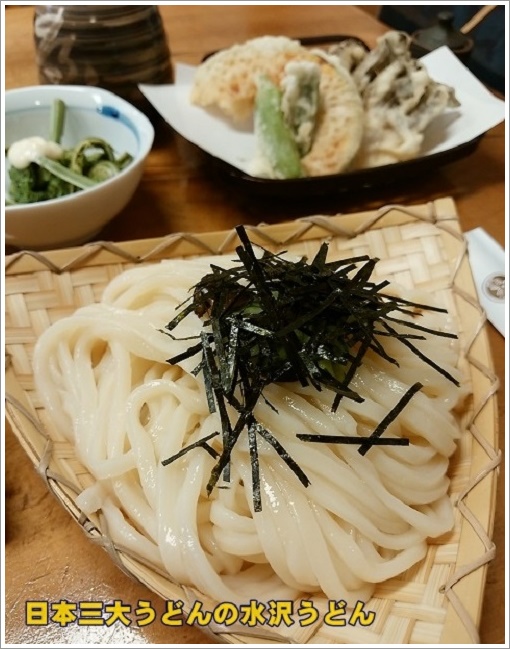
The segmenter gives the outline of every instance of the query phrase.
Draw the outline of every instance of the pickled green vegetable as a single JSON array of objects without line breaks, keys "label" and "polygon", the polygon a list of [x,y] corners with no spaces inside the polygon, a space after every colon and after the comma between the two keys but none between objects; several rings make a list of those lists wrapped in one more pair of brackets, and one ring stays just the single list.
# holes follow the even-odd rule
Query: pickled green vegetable
[{"label": "pickled green vegetable", "polygon": [[[77,191],[92,187],[113,177],[122,171],[133,159],[131,155],[125,152],[117,158],[110,144],[101,138],[90,137],[80,141],[73,149],[63,149],[58,161],[39,154],[27,167],[18,167],[11,164],[9,170],[10,188],[6,201],[8,205],[38,202],[61,197]],[[50,118],[50,141],[59,144],[64,130],[66,106],[62,100],[58,99],[53,102]]]}]

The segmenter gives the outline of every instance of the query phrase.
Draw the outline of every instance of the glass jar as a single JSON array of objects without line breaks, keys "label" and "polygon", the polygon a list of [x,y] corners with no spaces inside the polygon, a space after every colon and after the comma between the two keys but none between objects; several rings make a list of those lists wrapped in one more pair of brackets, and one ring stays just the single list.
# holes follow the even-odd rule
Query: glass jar
[{"label": "glass jar", "polygon": [[99,86],[107,89],[145,110],[148,103],[137,87],[139,83],[156,84],[173,82],[170,52],[158,7],[154,5],[70,5],[36,5],[34,19],[34,35],[40,84],[73,84]]}]

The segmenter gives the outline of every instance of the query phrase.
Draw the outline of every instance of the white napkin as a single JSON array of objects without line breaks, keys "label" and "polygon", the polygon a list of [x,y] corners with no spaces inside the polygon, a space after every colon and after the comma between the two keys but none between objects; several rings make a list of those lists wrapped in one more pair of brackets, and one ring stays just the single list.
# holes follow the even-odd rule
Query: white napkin
[{"label": "white napkin", "polygon": [[480,304],[485,309],[488,319],[504,337],[505,335],[505,318],[507,310],[505,306],[505,255],[503,249],[483,228],[479,227],[465,233],[467,242],[470,262],[477,289]]}]

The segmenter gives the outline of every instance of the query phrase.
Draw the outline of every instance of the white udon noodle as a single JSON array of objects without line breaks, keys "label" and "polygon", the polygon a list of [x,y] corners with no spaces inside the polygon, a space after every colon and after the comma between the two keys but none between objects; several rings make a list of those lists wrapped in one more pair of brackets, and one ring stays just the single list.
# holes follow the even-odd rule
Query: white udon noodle
[{"label": "white udon noodle", "polygon": [[[269,385],[264,393],[277,412],[261,399],[254,416],[275,435],[312,482],[306,489],[272,447],[258,438],[263,511],[253,513],[249,449],[244,432],[232,453],[230,484],[220,483],[208,497],[205,488],[215,461],[203,448],[196,448],[166,467],[161,462],[189,444],[221,429],[218,416],[209,413],[202,379],[191,374],[200,356],[173,366],[165,361],[188,347],[190,341],[175,341],[161,332],[194,285],[210,270],[210,259],[165,262],[126,270],[107,286],[101,302],[80,308],[73,315],[56,322],[39,338],[33,358],[36,387],[55,427],[75,446],[78,457],[98,482],[78,496],[78,503],[86,514],[102,510],[113,543],[165,572],[175,583],[191,585],[217,601],[288,599],[322,591],[328,598],[367,601],[377,583],[402,573],[425,556],[428,537],[438,537],[452,528],[453,510],[448,494],[447,468],[460,431],[452,411],[459,399],[459,389],[393,339],[384,339],[387,350],[399,360],[398,368],[369,352],[351,384],[364,398],[363,404],[344,398],[336,414],[331,412],[334,393],[292,383]],[[296,433],[367,436],[418,379],[424,385],[383,435],[410,438],[410,446],[374,446],[362,457],[357,446],[302,442]],[[458,345],[450,339],[429,336],[419,348],[457,377]],[[193,314],[182,321],[175,333],[181,337],[196,335],[203,325]],[[426,312],[419,323],[442,329],[452,326],[443,314]],[[430,304],[431,297],[412,293],[405,297]],[[209,443],[220,452],[220,435]],[[226,258],[215,258],[215,263],[230,263]]]}]

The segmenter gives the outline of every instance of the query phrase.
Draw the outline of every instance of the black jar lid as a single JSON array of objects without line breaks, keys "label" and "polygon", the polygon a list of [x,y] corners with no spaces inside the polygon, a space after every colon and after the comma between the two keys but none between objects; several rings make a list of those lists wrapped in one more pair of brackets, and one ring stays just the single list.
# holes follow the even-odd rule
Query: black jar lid
[{"label": "black jar lid", "polygon": [[416,31],[413,35],[413,42],[419,47],[430,52],[442,46],[448,46],[451,50],[457,54],[464,54],[470,51],[473,46],[473,40],[461,32],[456,30],[453,24],[454,16],[452,12],[446,11],[438,13],[436,25],[431,27]]}]

